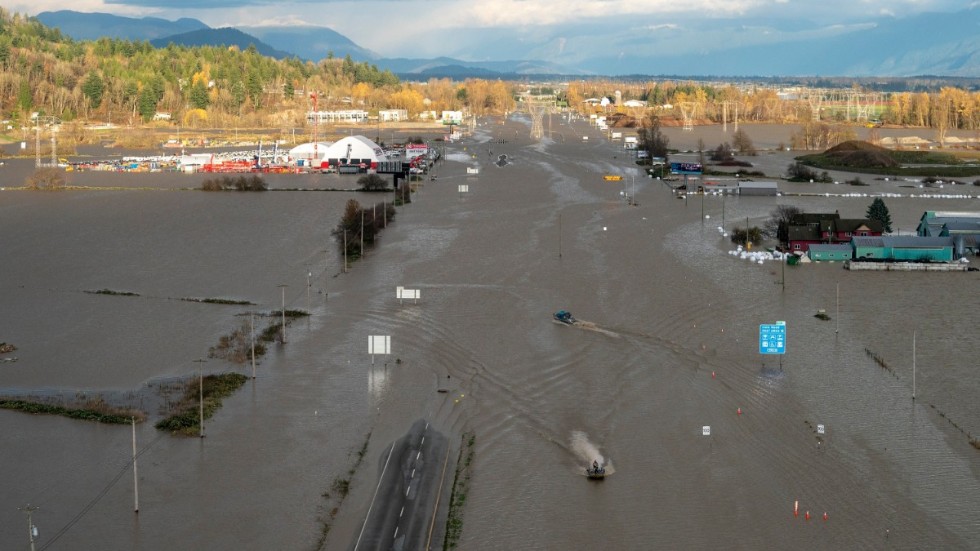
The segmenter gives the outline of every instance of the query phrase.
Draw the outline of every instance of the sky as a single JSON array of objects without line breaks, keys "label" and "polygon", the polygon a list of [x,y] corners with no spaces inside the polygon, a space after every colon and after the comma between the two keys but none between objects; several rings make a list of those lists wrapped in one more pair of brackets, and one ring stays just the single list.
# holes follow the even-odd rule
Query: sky
[{"label": "sky", "polygon": [[70,5],[62,0],[7,0],[6,10],[30,15],[63,9],[138,17],[150,16],[173,20],[183,17],[197,18],[211,27],[236,27],[248,33],[248,26],[277,25],[312,25],[329,27],[361,46],[386,57],[424,57],[451,56],[469,60],[497,59],[529,58],[529,54],[551,58],[576,49],[581,54],[606,48],[625,49],[636,44],[677,51],[771,43],[797,35],[815,36],[828,35],[868,25],[881,18],[905,17],[923,12],[954,12],[980,6],[980,0],[423,0],[318,0],[285,2],[266,0],[73,0]]}]

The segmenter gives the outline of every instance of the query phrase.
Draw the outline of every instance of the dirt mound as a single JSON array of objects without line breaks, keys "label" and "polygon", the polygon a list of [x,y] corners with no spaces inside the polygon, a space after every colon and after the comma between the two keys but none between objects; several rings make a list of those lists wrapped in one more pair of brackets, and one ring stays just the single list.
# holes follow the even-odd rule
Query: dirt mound
[{"label": "dirt mound", "polygon": [[824,152],[829,154],[858,151],[878,151],[883,152],[888,151],[883,148],[874,145],[868,142],[856,140],[850,140],[837,145]]},{"label": "dirt mound", "polygon": [[893,157],[888,150],[863,141],[846,141],[826,151],[824,156],[832,160],[834,165],[846,167],[895,167],[901,165]]},{"label": "dirt mound", "polygon": [[618,128],[635,128],[640,126],[639,121],[632,116],[620,113],[614,113],[616,114],[609,115],[606,122],[609,127]]}]

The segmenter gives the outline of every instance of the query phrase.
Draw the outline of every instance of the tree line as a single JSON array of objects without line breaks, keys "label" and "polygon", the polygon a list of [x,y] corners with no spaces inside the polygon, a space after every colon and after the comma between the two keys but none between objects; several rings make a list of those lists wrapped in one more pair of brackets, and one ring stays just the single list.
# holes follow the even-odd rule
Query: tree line
[{"label": "tree line", "polygon": [[[677,115],[679,104],[690,103],[692,117],[714,123],[731,122],[737,117],[739,121],[782,123],[840,123],[855,122],[860,117],[863,122],[934,128],[940,131],[955,129],[964,130],[980,130],[980,91],[971,91],[951,86],[941,86],[938,91],[892,92],[873,92],[864,88],[811,89],[793,86],[790,93],[781,94],[775,86],[702,83],[678,81],[630,82],[597,80],[571,83],[559,97],[573,108],[585,110],[582,102],[589,98],[614,97],[617,90],[622,101],[605,109],[595,109],[604,112],[610,110],[634,115],[649,108],[656,110],[662,115]],[[639,100],[647,103],[647,108],[629,108],[622,105],[628,100]],[[857,103],[846,100],[849,95],[863,95],[865,103],[859,111]]]},{"label": "tree line", "polygon": [[424,83],[402,83],[395,75],[372,64],[330,55],[316,63],[293,58],[278,60],[260,55],[253,46],[245,49],[209,46],[189,47],[173,45],[156,49],[146,41],[103,38],[92,41],[75,41],[27,16],[12,14],[0,6],[0,113],[26,127],[33,113],[65,120],[103,121],[137,126],[152,121],[158,112],[169,114],[169,123],[190,127],[228,128],[232,125],[279,128],[305,126],[305,114],[312,109],[311,93],[317,92],[320,109],[362,108],[368,110],[388,108],[404,109],[415,115],[424,110],[469,110],[477,115],[513,110],[514,102],[511,85],[497,81],[469,80],[460,84],[446,79],[433,79]]},{"label": "tree line", "polygon": [[[103,121],[137,126],[152,121],[158,112],[169,114],[169,123],[188,127],[229,128],[233,126],[276,128],[304,127],[306,113],[312,109],[311,92],[317,92],[320,109],[362,108],[369,111],[389,108],[406,110],[413,117],[424,111],[464,110],[478,116],[503,114],[515,109],[520,90],[527,87],[524,83],[477,79],[456,82],[449,79],[430,79],[426,82],[402,82],[396,76],[369,63],[330,55],[316,63],[293,58],[278,60],[260,55],[255,48],[171,45],[155,49],[149,42],[107,38],[77,42],[27,16],[12,14],[0,6],[0,113],[23,126],[28,126],[33,112],[67,121]],[[838,92],[795,86],[795,94],[781,94],[775,85],[702,82],[673,80],[631,81],[594,79],[575,81],[560,89],[538,89],[555,93],[559,102],[581,111],[589,110],[582,101],[590,97],[617,97],[623,100],[608,109],[644,117],[648,108],[625,108],[626,99],[642,100],[661,117],[678,118],[680,104],[690,104],[692,117],[714,123],[736,120],[775,123],[823,123],[848,122],[858,119],[851,106],[832,105],[829,95],[821,108],[805,98],[806,94],[845,94],[844,82],[814,81],[811,85],[840,84]],[[862,117],[890,124],[936,128],[941,135],[950,129],[980,130],[980,92],[942,85],[936,92],[931,85],[911,92],[879,92],[874,106],[865,109]],[[855,85],[849,92],[862,93],[871,89]]]}]

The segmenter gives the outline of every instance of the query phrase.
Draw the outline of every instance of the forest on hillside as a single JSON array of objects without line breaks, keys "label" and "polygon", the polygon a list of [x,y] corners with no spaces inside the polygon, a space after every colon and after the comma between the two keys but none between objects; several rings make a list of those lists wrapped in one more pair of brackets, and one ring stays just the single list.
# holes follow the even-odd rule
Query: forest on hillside
[{"label": "forest on hillside", "polygon": [[[316,92],[319,110],[362,108],[373,115],[380,109],[405,109],[412,119],[423,111],[464,110],[473,115],[503,114],[518,108],[521,92],[552,94],[559,104],[584,113],[623,113],[641,119],[651,110],[666,118],[693,118],[699,125],[733,121],[787,123],[880,124],[934,128],[940,134],[953,129],[980,131],[980,93],[946,85],[935,92],[874,92],[853,84],[851,88],[789,88],[747,83],[700,82],[659,79],[626,81],[600,78],[574,80],[533,90],[527,81],[429,79],[423,82],[406,82],[370,63],[330,57],[315,63],[294,58],[278,60],[260,55],[254,48],[169,46],[156,49],[147,42],[104,38],[92,41],[75,41],[27,16],[12,14],[0,6],[0,112],[13,128],[33,126],[32,115],[73,124],[105,122],[130,127],[151,124],[189,128],[298,128],[306,125],[306,114],[313,109],[312,94]],[[592,106],[584,100],[603,97],[616,98],[609,106]],[[627,99],[645,102],[640,107],[626,107]],[[167,114],[164,121],[153,122],[159,112]]]},{"label": "forest on hillside", "polygon": [[75,41],[31,18],[0,9],[0,110],[6,118],[25,123],[33,113],[66,121],[102,121],[133,126],[152,121],[157,113],[169,113],[172,123],[190,127],[227,128],[233,126],[276,127],[303,126],[306,113],[312,109],[311,92],[317,92],[320,109],[405,109],[414,114],[424,110],[455,110],[465,108],[476,114],[513,109],[512,87],[499,82],[469,81],[457,84],[446,79],[410,84],[403,83],[393,74],[368,63],[330,57],[315,63],[294,58],[278,60],[260,55],[251,47],[241,52],[238,48],[169,46],[154,49],[148,42],[103,38],[93,41]]}]

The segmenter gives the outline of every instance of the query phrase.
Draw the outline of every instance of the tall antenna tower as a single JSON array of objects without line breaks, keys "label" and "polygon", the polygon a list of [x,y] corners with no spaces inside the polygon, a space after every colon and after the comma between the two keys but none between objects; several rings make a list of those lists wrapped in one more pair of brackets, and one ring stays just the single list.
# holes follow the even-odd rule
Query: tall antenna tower
[{"label": "tall antenna tower", "polygon": [[696,103],[692,102],[680,102],[679,104],[684,122],[683,129],[685,131],[693,131],[693,115],[696,108]]},{"label": "tall antenna tower", "polygon": [[820,111],[823,98],[822,94],[817,91],[808,91],[804,96],[811,110],[811,117],[813,121],[820,121]]},{"label": "tall antenna tower", "polygon": [[531,126],[530,137],[535,140],[539,140],[543,138],[545,133],[544,128],[543,121],[545,113],[549,113],[549,124],[550,122],[550,115],[552,108],[555,104],[555,97],[552,95],[537,95],[525,94],[523,97],[523,102],[531,118]]},{"label": "tall antenna tower", "polygon": [[548,104],[538,100],[528,100],[528,109],[531,116],[532,122],[531,126],[530,137],[535,140],[539,140],[543,138],[544,134],[543,123],[543,116],[548,109]]}]

